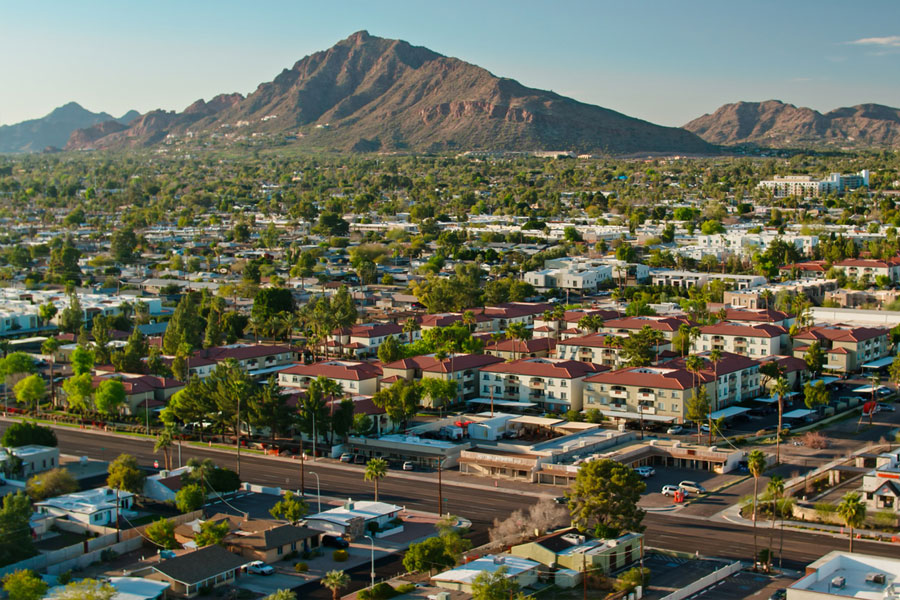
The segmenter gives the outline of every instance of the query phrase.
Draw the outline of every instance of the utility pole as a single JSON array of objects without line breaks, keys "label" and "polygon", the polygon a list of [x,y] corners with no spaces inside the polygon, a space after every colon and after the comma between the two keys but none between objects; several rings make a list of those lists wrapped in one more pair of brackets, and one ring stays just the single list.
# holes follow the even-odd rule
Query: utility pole
[{"label": "utility pole", "polygon": [[302,444],[302,440],[301,438],[300,447],[300,459],[301,465],[300,469],[301,483],[301,487],[300,491],[301,497],[305,498],[305,453]]},{"label": "utility pole", "polygon": [[442,485],[442,464],[443,460],[439,458],[438,463],[438,512],[439,518],[443,513],[443,508]]},{"label": "utility pole", "polygon": [[239,477],[240,475],[240,456],[241,434],[241,425],[240,412],[241,402],[240,395],[238,395],[237,404],[237,416],[236,439],[236,445],[237,449],[236,458],[236,472]]}]

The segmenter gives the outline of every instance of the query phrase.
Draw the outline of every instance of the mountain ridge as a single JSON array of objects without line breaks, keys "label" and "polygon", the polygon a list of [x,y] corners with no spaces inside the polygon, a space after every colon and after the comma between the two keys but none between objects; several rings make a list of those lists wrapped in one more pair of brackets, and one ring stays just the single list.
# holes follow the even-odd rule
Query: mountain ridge
[{"label": "mountain ridge", "polygon": [[710,143],[725,145],[752,145],[776,147],[810,146],[900,147],[900,109],[872,103],[837,108],[824,114],[811,108],[797,106],[777,100],[769,100],[761,102],[739,102],[723,105],[711,114],[705,114],[682,126]]},{"label": "mountain ridge", "polygon": [[715,148],[684,129],[659,126],[607,109],[525,86],[514,80],[495,76],[483,68],[404,41],[381,38],[360,30],[329,48],[304,57],[246,96],[224,93],[208,101],[199,100],[180,112],[152,111],[135,120],[125,129],[104,132],[97,127],[73,134],[66,149],[74,150],[152,146],[163,141],[202,137],[238,141],[255,138],[290,142],[311,147],[357,151],[562,150],[617,153],[714,153]]},{"label": "mountain ridge", "polygon": [[76,102],[70,101],[42,117],[13,124],[0,126],[0,153],[18,153],[39,152],[49,148],[61,148],[66,145],[74,131],[103,122],[115,122],[126,124],[138,116],[137,111],[132,110],[117,119],[106,112],[93,113]]}]

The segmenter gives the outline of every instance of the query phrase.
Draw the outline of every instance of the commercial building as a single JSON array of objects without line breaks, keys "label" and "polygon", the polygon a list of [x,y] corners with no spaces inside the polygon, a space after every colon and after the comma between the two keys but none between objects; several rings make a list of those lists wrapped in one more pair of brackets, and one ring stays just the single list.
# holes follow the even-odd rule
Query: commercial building
[{"label": "commercial building", "polygon": [[32,444],[17,447],[5,448],[0,451],[0,466],[10,460],[10,456],[14,456],[22,461],[21,472],[23,477],[28,478],[35,474],[47,471],[55,468],[59,466],[59,449],[55,447],[50,447]]},{"label": "commercial building", "polygon": [[900,514],[900,450],[895,450],[883,453],[876,458],[876,468],[864,475],[861,490],[866,504],[869,511],[891,511]]},{"label": "commercial building", "polygon": [[865,600],[900,600],[900,559],[839,551],[832,551],[806,566],[805,576],[790,585],[787,589],[786,600],[822,600],[846,598],[853,598]]},{"label": "commercial building", "polygon": [[862,187],[868,187],[870,174],[869,170],[863,170],[853,174],[830,173],[827,177],[821,179],[808,175],[788,175],[784,176],[776,175],[773,179],[760,181],[757,188],[771,190],[776,198],[791,196],[806,197],[815,197],[830,194],[841,194]]},{"label": "commercial building", "polygon": [[326,533],[354,538],[359,537],[369,531],[371,523],[384,530],[403,511],[403,507],[383,502],[355,501],[349,499],[342,506],[310,515],[305,518],[306,527]]}]

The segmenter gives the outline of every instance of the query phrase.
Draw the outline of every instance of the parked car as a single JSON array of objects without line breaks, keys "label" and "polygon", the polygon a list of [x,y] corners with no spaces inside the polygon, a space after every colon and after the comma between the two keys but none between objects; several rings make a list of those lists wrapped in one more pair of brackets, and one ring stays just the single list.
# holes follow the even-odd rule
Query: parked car
[{"label": "parked car", "polygon": [[684,427],[680,425],[675,425],[667,429],[667,433],[671,435],[678,435],[683,433],[684,431]]},{"label": "parked car", "polygon": [[367,460],[365,456],[361,454],[356,454],[353,461],[356,464],[364,464],[368,461]]},{"label": "parked car", "polygon": [[275,569],[271,566],[261,561],[253,561],[248,565],[247,569],[249,573],[267,576],[275,573]]},{"label": "parked car", "polygon": [[655,470],[650,466],[639,466],[634,469],[634,471],[643,478],[647,478],[652,476],[655,474]]},{"label": "parked car", "polygon": [[710,428],[708,424],[702,424],[700,428],[701,432],[704,433],[708,433],[710,432]]},{"label": "parked car", "polygon": [[566,505],[568,504],[568,499],[564,496],[560,496],[562,497],[558,497],[554,498],[554,502],[557,504]]},{"label": "parked car", "polygon": [[769,597],[769,600],[784,600],[786,597],[786,588],[776,589]]},{"label": "parked car", "polygon": [[341,537],[332,535],[324,535],[322,538],[322,545],[324,546],[342,549],[345,549],[349,547],[349,542]]},{"label": "parked car", "polygon": [[340,462],[346,463],[350,463],[353,462],[354,455],[351,453],[344,453],[339,457]]},{"label": "parked car", "polygon": [[882,387],[877,390],[876,391],[876,395],[880,397],[885,397],[890,396],[893,392],[890,388],[884,387]]},{"label": "parked car", "polygon": [[884,403],[878,403],[878,405],[879,411],[894,412],[896,410],[894,406],[890,404]]},{"label": "parked car", "polygon": [[414,471],[415,469],[415,464],[411,461],[405,461],[402,465],[402,470],[405,471]]},{"label": "parked car", "polygon": [[683,490],[689,492],[700,494],[706,493],[706,490],[703,486],[696,482],[688,480],[686,480],[679,483],[678,487]]},{"label": "parked car", "polygon": [[[668,497],[674,497],[675,493],[679,491],[679,487],[674,485],[664,485],[661,491],[662,494]],[[688,492],[684,490],[680,490],[687,496]]]}]

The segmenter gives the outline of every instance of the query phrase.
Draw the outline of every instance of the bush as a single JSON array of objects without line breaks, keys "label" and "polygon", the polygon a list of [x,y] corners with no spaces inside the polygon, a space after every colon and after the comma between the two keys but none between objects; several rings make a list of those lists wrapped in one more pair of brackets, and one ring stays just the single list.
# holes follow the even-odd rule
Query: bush
[{"label": "bush", "polygon": [[395,590],[398,594],[398,595],[405,594],[413,592],[416,588],[414,584],[410,583],[404,583],[396,587]]},{"label": "bush", "polygon": [[630,591],[639,585],[645,588],[649,582],[650,576],[650,570],[646,568],[642,569],[635,567],[621,574],[613,587],[618,591]]},{"label": "bush", "polygon": [[347,561],[349,556],[347,551],[343,549],[337,549],[332,554],[332,559],[336,562],[343,562]]},{"label": "bush", "polygon": [[57,581],[58,585],[64,586],[71,582],[73,575],[72,570],[67,570],[57,575]]},{"label": "bush", "polygon": [[297,562],[294,566],[294,571],[297,573],[304,573],[308,571],[308,564],[305,562]]},{"label": "bush", "polygon": [[296,550],[288,553],[284,556],[282,560],[288,561],[296,559],[299,555],[299,554]]},{"label": "bush", "polygon": [[[360,600],[388,600],[400,594],[399,591],[395,589],[387,583],[381,582],[369,589],[360,590],[357,595]],[[411,587],[415,590],[415,585]]]},{"label": "bush", "polygon": [[380,527],[378,523],[374,521],[370,521],[366,526],[367,530],[372,534],[376,533],[380,531]]},{"label": "bush", "polygon": [[110,548],[102,550],[100,557],[101,557],[101,561],[106,562],[110,562],[114,560],[118,557],[118,553],[114,550]]},{"label": "bush", "polygon": [[803,438],[804,445],[813,449],[826,449],[828,446],[828,438],[820,432],[816,431],[808,431]]}]

